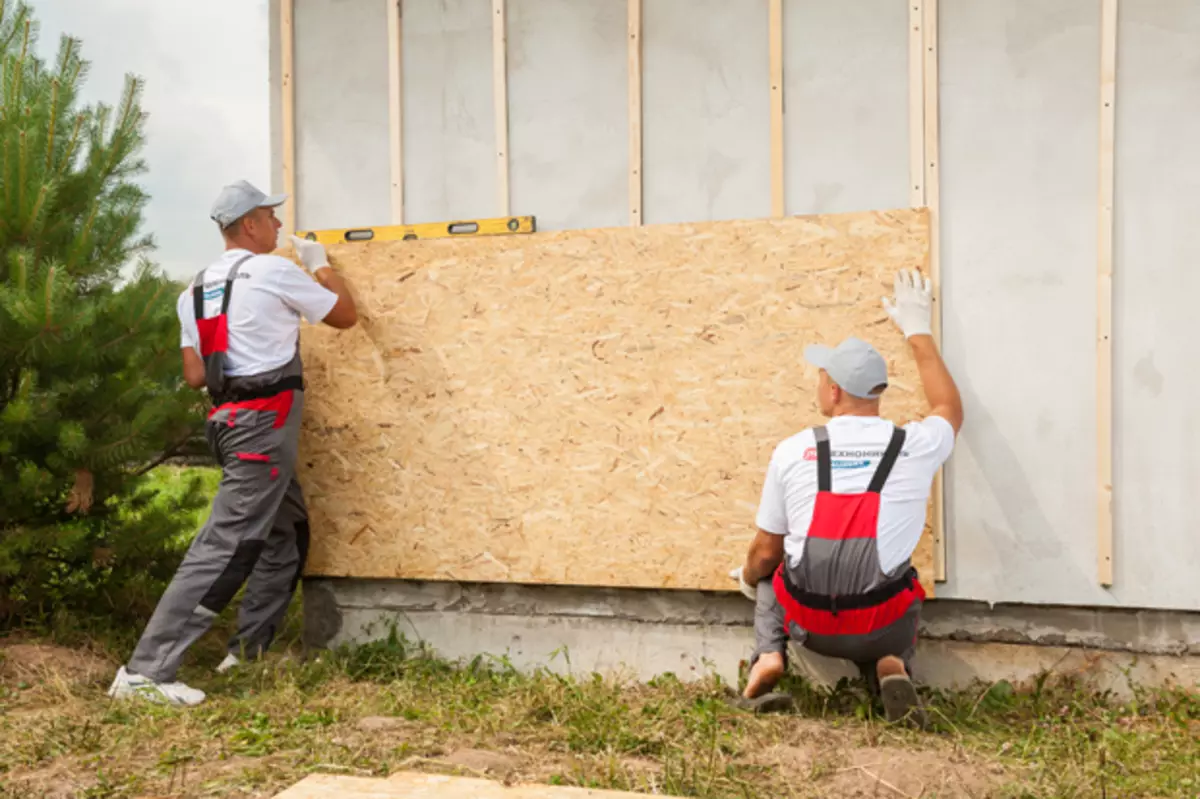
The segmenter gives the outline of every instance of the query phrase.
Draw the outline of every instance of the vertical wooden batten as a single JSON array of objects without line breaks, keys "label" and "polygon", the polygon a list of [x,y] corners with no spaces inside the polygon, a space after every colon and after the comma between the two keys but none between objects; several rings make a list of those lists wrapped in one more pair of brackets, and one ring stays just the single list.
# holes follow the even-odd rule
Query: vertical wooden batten
[{"label": "vertical wooden batten", "polygon": [[[923,0],[923,70],[924,184],[925,204],[929,211],[930,231],[929,276],[933,286],[933,306],[932,329],[934,339],[941,348],[940,203],[940,141],[938,0]],[[934,580],[946,581],[946,544],[945,519],[944,469],[939,469],[935,476],[932,492],[933,512],[933,554]]]},{"label": "vertical wooden batten", "polygon": [[629,166],[629,201],[631,226],[642,225],[644,194],[643,190],[642,103],[642,15],[641,0],[628,0],[628,38]]},{"label": "vertical wooden batten", "polygon": [[925,175],[924,134],[924,66],[925,56],[923,28],[923,0],[909,0],[909,96],[910,206],[916,208],[925,207],[924,179]]},{"label": "vertical wooden batten", "polygon": [[771,203],[772,216],[777,218],[785,216],[784,132],[783,67],[783,15],[782,0],[769,0],[769,46],[770,102]]},{"label": "vertical wooden batten", "polygon": [[403,115],[402,44],[402,0],[385,0],[387,5],[389,104],[389,143],[391,218],[393,224],[404,224]]},{"label": "vertical wooden batten", "polygon": [[296,229],[295,135],[294,50],[294,0],[280,0],[280,72],[282,147],[281,157],[282,191],[289,196],[283,208],[284,217],[282,221],[284,236],[293,233]]},{"label": "vertical wooden batten", "polygon": [[506,51],[507,47],[506,18],[506,0],[492,0],[493,16],[493,84],[497,169],[497,191],[500,217],[510,215],[508,117]]},{"label": "vertical wooden batten", "polygon": [[1114,580],[1113,541],[1112,431],[1113,427],[1112,394],[1112,299],[1114,228],[1116,74],[1118,18],[1118,0],[1102,0],[1101,13],[1098,222],[1096,395],[1097,435],[1097,550],[1098,581],[1104,586],[1111,586]]}]

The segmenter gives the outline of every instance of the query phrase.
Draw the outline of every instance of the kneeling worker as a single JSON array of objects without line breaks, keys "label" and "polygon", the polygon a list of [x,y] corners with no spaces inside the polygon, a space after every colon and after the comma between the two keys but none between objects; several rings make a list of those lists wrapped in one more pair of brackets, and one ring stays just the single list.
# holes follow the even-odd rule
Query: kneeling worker
[{"label": "kneeling worker", "polygon": [[256,658],[271,645],[298,584],[308,549],[308,516],[295,470],[304,391],[298,338],[301,319],[345,329],[357,323],[356,306],[342,278],[330,268],[322,245],[292,237],[300,259],[311,276],[287,259],[272,254],[281,224],[273,211],[287,196],[269,197],[245,181],[224,188],[213,206],[211,217],[218,225],[226,245],[224,255],[200,272],[178,300],[184,378],[192,388],[207,388],[214,405],[206,424],[207,440],[223,472],[208,520],[197,535],[150,620],[126,667],[121,667],[108,693],[114,697],[141,696],[180,705],[194,705],[206,698],[203,692],[173,680],[185,652],[211,625],[245,583],[247,588],[239,610],[238,627],[219,672],[237,664],[240,657]]},{"label": "kneeling worker", "polygon": [[732,573],[744,594],[756,602],[755,623],[756,646],[742,705],[762,710],[787,697],[768,693],[785,673],[788,637],[815,653],[854,662],[882,698],[888,719],[897,720],[912,712],[918,723],[925,721],[910,676],[924,591],[909,560],[922,535],[933,478],[951,453],[963,419],[962,401],[931,336],[931,285],[917,273],[900,272],[895,281],[895,300],[884,300],[885,309],[904,334],[916,361],[922,386],[931,409],[926,419],[899,427],[880,417],[880,398],[888,383],[886,362],[872,346],[852,337],[835,347],[809,346],[804,357],[820,370],[817,400],[828,424],[801,432],[777,445],[768,467],[756,521],[758,530],[744,565]]}]

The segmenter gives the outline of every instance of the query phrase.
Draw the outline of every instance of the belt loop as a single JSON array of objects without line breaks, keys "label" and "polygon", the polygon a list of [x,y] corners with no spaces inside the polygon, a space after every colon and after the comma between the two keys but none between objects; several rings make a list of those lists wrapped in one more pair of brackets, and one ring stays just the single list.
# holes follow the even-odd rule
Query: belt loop
[{"label": "belt loop", "polygon": [[830,601],[831,611],[832,616],[836,617],[838,613],[837,602],[837,595],[833,593],[830,597]]}]

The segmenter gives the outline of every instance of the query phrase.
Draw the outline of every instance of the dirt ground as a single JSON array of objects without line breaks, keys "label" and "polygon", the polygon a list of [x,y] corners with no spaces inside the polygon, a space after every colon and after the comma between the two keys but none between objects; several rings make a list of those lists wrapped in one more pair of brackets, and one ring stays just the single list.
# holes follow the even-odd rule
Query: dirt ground
[{"label": "dirt ground", "polygon": [[[0,797],[270,797],[313,772],[382,777],[399,770],[432,771],[499,780],[585,786],[674,796],[953,797],[1094,795],[1096,772],[1085,742],[1103,736],[1101,726],[1064,745],[1030,732],[1027,718],[1010,727],[987,726],[984,733],[925,733],[893,727],[859,712],[809,705],[797,714],[755,717],[729,708],[716,689],[672,683],[662,686],[609,685],[605,681],[508,674],[476,675],[442,665],[379,662],[270,663],[247,667],[231,677],[188,675],[211,698],[199,708],[178,710],[140,702],[114,702],[103,695],[117,664],[99,652],[21,639],[0,646]],[[1172,747],[1184,743],[1177,775],[1129,782],[1153,791],[1110,795],[1200,796],[1200,780],[1189,783],[1188,764],[1200,764],[1200,723],[1190,716],[1183,726],[1152,727]],[[1188,761],[1187,737],[1197,747]]]}]

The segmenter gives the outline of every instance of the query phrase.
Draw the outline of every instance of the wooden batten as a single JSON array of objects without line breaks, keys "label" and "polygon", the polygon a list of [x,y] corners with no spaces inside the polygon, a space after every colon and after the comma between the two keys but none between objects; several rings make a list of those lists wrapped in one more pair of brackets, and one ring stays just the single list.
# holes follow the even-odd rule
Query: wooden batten
[{"label": "wooden batten", "polygon": [[[940,137],[938,0],[923,0],[923,103],[924,205],[929,209],[930,227],[930,245],[928,271],[933,286],[934,306],[932,325],[934,339],[940,348],[942,344],[941,325],[942,318],[940,252]],[[933,568],[935,581],[946,581],[946,541],[944,469],[938,469],[932,489],[933,525]]]},{"label": "wooden batten", "polygon": [[492,0],[493,18],[493,86],[497,180],[498,216],[508,216],[510,212],[509,165],[509,127],[507,89],[507,25],[506,0]]},{"label": "wooden batten", "polygon": [[925,157],[924,153],[925,139],[924,76],[925,50],[923,6],[925,0],[909,0],[909,148],[910,182],[909,188],[910,206],[916,208],[925,207]]},{"label": "wooden batten", "polygon": [[403,117],[402,26],[402,0],[387,0],[388,25],[389,143],[391,220],[392,224],[404,224]]},{"label": "wooden batten", "polygon": [[783,84],[784,80],[783,23],[783,0],[769,0],[769,45],[770,97],[771,209],[772,216],[776,218],[785,216],[784,111]]},{"label": "wooden batten", "polygon": [[629,176],[629,191],[630,225],[639,226],[643,221],[643,137],[642,133],[643,119],[642,86],[642,0],[628,0],[628,56]]},{"label": "wooden batten", "polygon": [[1114,579],[1113,549],[1112,476],[1113,445],[1112,374],[1112,298],[1114,231],[1116,80],[1118,14],[1118,0],[1102,0],[1099,125],[1099,162],[1096,367],[1097,421],[1097,553],[1098,580],[1102,586],[1112,586]]},{"label": "wooden batten", "polygon": [[281,164],[283,191],[289,197],[283,208],[282,232],[285,236],[296,231],[296,209],[297,203],[295,169],[296,154],[295,139],[296,130],[294,77],[295,71],[294,42],[294,0],[280,0],[280,73],[282,145],[281,150]]}]

